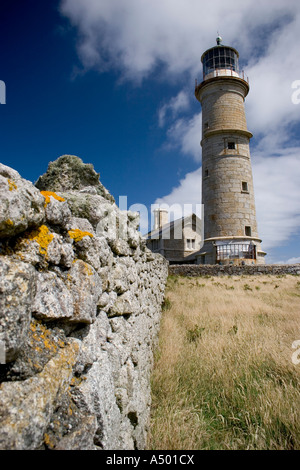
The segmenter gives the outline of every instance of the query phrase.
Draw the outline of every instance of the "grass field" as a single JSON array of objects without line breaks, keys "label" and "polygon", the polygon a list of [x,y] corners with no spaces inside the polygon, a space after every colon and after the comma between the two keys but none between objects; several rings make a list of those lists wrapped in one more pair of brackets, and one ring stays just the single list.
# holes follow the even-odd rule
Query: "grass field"
[{"label": "grass field", "polygon": [[155,357],[155,365],[152,377],[152,409],[148,448],[152,450],[241,449],[258,449],[281,450],[300,449],[300,365],[297,360],[300,355],[291,345],[300,338],[300,278],[296,276],[261,276],[200,277],[196,278],[169,277],[160,332],[160,338]]}]

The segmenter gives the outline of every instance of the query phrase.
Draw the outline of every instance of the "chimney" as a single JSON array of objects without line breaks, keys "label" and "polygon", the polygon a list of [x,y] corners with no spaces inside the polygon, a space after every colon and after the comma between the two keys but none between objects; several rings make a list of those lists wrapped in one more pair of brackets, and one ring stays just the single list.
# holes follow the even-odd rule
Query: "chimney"
[{"label": "chimney", "polygon": [[158,230],[159,229],[164,225],[168,223],[168,211],[165,209],[157,209],[155,210],[154,211],[154,230]]}]

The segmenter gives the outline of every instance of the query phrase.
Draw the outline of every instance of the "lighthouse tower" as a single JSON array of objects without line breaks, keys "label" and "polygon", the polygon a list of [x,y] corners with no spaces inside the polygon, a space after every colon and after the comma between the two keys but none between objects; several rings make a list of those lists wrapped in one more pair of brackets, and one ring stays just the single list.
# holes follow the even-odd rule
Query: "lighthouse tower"
[{"label": "lighthouse tower", "polygon": [[195,96],[202,106],[202,204],[204,204],[204,244],[197,259],[199,264],[264,264],[264,253],[261,248],[261,241],[258,236],[250,152],[249,143],[252,135],[247,128],[244,105],[244,101],[249,91],[248,79],[239,70],[239,54],[237,50],[222,44],[222,38],[218,36],[216,46],[209,49],[204,52],[201,59],[203,66],[203,81],[195,89]]}]

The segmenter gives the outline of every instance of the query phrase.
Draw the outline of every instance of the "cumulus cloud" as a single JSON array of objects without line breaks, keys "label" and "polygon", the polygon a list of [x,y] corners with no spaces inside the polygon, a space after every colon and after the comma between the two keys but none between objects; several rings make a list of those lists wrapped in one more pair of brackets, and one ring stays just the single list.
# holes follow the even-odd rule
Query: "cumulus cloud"
[{"label": "cumulus cloud", "polygon": [[[84,69],[116,70],[123,79],[139,81],[148,76],[159,66],[161,78],[179,77],[185,74],[191,79],[202,76],[200,58],[203,51],[214,44],[215,34],[219,27],[225,43],[237,47],[240,52],[241,62],[250,78],[251,92],[247,98],[246,105],[249,129],[262,139],[275,129],[280,131],[281,139],[288,139],[292,125],[300,122],[299,108],[292,103],[292,83],[300,77],[300,64],[297,38],[300,27],[300,2],[296,0],[266,0],[256,3],[251,0],[246,0],[238,3],[234,0],[207,2],[195,0],[61,0],[60,10],[78,31],[77,46],[78,54]],[[181,90],[170,102],[159,106],[159,125],[164,125],[168,112],[175,120],[179,111],[187,108],[189,100],[186,90]]]},{"label": "cumulus cloud", "polygon": [[162,105],[159,110],[158,113],[159,126],[162,127],[165,125],[167,115],[171,113],[171,119],[178,115],[181,111],[188,110],[190,102],[190,96],[186,91],[182,90],[174,97],[168,102]]},{"label": "cumulus cloud", "polygon": [[70,19],[71,23],[78,29],[78,53],[85,68],[93,67],[102,70],[112,67],[122,72],[127,78],[135,79],[147,76],[158,63],[164,64],[168,72],[174,74],[190,71],[194,73],[202,51],[211,46],[218,28],[222,28],[222,34],[230,44],[240,44],[243,51],[250,53],[257,44],[257,39],[262,35],[267,25],[276,24],[284,19],[292,18],[299,13],[299,0],[268,0],[258,3],[248,0],[238,3],[234,0],[207,2],[196,0],[80,0],[62,0],[60,6],[61,13]]},{"label": "cumulus cloud", "polygon": [[294,258],[289,258],[291,259],[287,260],[286,264],[296,264],[300,263],[300,257],[292,257]]},{"label": "cumulus cloud", "polygon": [[294,35],[300,30],[300,3],[295,10],[295,16],[289,21],[282,25],[280,29],[275,29],[268,42],[268,47],[264,54],[257,60],[253,59],[249,56],[249,64],[247,68],[247,72],[250,77],[251,92],[247,98],[247,117],[252,132],[257,136],[262,137],[266,134],[274,134],[274,129],[281,130],[281,135],[283,139],[287,139],[290,135],[290,131],[292,125],[299,121],[299,108],[292,101],[292,96],[293,92],[292,85],[295,80],[300,78],[300,62],[296,59],[299,54],[299,46],[294,39]]},{"label": "cumulus cloud", "polygon": [[174,148],[178,148],[183,155],[191,156],[196,162],[201,162],[202,154],[200,145],[201,135],[201,125],[202,113],[198,113],[191,118],[178,118],[168,129],[166,134],[167,136],[165,147],[166,149],[171,150]]},{"label": "cumulus cloud", "polygon": [[264,248],[270,249],[281,244],[297,233],[300,228],[300,188],[299,184],[300,178],[300,153],[299,149],[289,148],[277,149],[279,155],[266,158],[263,155],[254,153],[253,166],[254,183],[256,203],[257,217],[260,235],[264,241]]},{"label": "cumulus cloud", "polygon": [[152,209],[158,207],[167,209],[171,208],[170,221],[190,214],[194,212],[200,217],[201,211],[200,204],[201,206],[201,181],[202,169],[200,168],[195,171],[186,174],[184,178],[180,180],[179,185],[173,188],[170,194],[156,199]]}]

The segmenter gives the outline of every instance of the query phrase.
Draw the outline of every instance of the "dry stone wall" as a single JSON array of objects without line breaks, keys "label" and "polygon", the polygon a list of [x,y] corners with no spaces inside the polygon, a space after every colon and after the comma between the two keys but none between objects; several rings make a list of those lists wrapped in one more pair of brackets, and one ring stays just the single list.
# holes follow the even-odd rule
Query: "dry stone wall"
[{"label": "dry stone wall", "polygon": [[175,275],[191,277],[206,276],[214,276],[231,275],[235,276],[250,275],[263,275],[261,274],[270,275],[300,275],[300,264],[288,265],[243,265],[245,266],[230,265],[169,265],[169,275]]},{"label": "dry stone wall", "polygon": [[150,409],[150,375],[158,332],[168,265],[163,257],[150,251],[138,231],[138,214],[119,210],[112,197],[99,181],[99,176],[90,165],[85,165],[77,156],[64,156],[50,164],[45,175],[39,178],[35,186],[22,178],[15,170],[0,164],[0,345],[4,364],[0,364],[0,449],[109,450],[145,449]]}]

